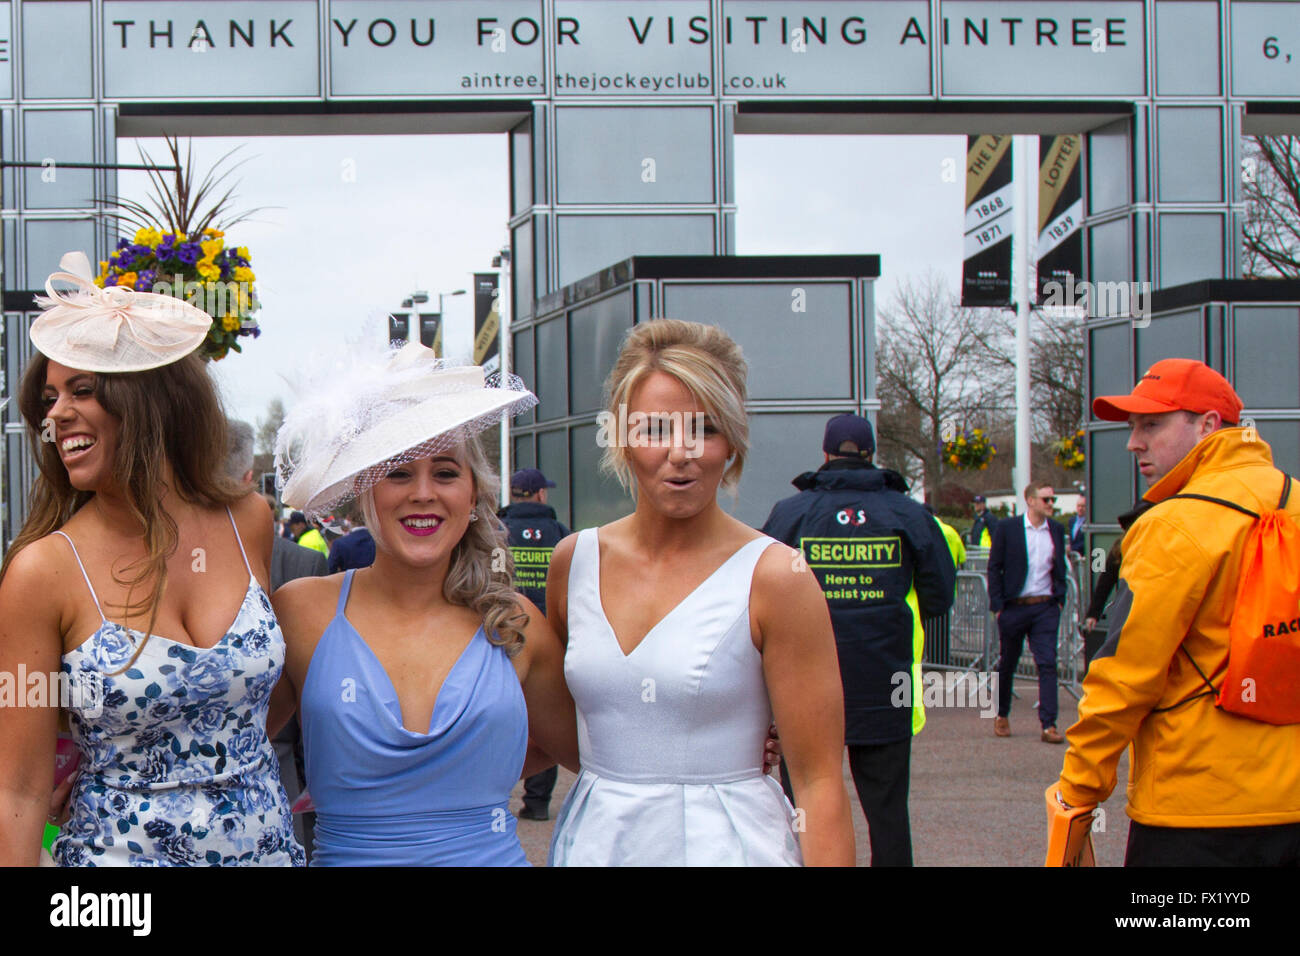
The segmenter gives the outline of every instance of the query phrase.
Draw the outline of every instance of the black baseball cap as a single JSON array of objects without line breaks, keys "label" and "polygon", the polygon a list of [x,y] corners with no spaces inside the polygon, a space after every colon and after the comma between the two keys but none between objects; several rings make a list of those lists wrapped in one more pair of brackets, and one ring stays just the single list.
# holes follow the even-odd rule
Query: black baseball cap
[{"label": "black baseball cap", "polygon": [[308,523],[304,513],[300,511],[295,511],[291,513],[287,523],[292,524],[297,522]]},{"label": "black baseball cap", "polygon": [[854,414],[846,413],[831,418],[827,423],[824,436],[823,449],[824,453],[836,455],[843,454],[838,450],[843,442],[853,442],[857,447],[861,456],[873,455],[875,448],[874,433],[869,420]]},{"label": "black baseball cap", "polygon": [[521,494],[534,494],[544,488],[556,487],[556,483],[547,479],[540,470],[533,468],[525,468],[517,471],[511,476],[510,485],[512,491]]}]

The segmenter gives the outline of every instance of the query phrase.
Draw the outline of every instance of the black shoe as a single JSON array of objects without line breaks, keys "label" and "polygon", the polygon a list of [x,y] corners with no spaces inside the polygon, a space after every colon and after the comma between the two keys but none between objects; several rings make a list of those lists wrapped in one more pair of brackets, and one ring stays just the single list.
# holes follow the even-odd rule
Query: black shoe
[{"label": "black shoe", "polygon": [[518,813],[518,818],[539,821],[545,821],[549,820],[549,816],[548,809],[544,808],[539,809],[527,806],[524,806]]}]

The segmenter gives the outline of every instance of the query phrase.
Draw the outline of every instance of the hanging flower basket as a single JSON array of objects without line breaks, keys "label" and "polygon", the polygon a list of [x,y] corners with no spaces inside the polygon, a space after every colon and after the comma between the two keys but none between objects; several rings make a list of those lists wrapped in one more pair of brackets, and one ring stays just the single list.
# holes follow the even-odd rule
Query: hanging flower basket
[{"label": "hanging flower basket", "polygon": [[985,470],[998,450],[981,428],[976,428],[969,431],[965,431],[954,440],[943,443],[941,447],[941,455],[944,464],[961,471],[978,470]]},{"label": "hanging flower basket", "polygon": [[234,151],[225,155],[195,184],[192,150],[182,155],[177,139],[168,136],[165,140],[171,163],[168,167],[158,164],[142,149],[140,154],[150,178],[150,193],[143,202],[118,197],[108,200],[106,215],[136,229],[133,239],[122,238],[108,259],[100,262],[100,272],[95,281],[100,287],[119,286],[181,298],[210,315],[213,323],[199,351],[205,360],[219,361],[231,351],[241,352],[239,337],[261,335],[253,314],[261,307],[255,291],[249,251],[246,247],[227,248],[221,224],[228,228],[247,219],[259,209],[238,213],[231,210],[235,188],[223,185],[241,163],[222,168]]},{"label": "hanging flower basket", "polygon": [[1053,443],[1052,447],[1055,453],[1055,463],[1059,466],[1068,470],[1078,470],[1084,466],[1086,459],[1084,448],[1085,430],[1079,429],[1074,435],[1065,437]]},{"label": "hanging flower basket", "polygon": [[224,232],[210,227],[192,239],[181,233],[142,228],[135,233],[134,240],[122,238],[108,260],[100,262],[100,273],[94,280],[99,287],[123,286],[139,291],[161,293],[183,299],[212,316],[212,325],[199,351],[205,359],[220,360],[231,350],[242,351],[237,341],[240,336],[257,336],[261,333],[253,314],[259,307],[247,248],[228,249],[224,245]]}]

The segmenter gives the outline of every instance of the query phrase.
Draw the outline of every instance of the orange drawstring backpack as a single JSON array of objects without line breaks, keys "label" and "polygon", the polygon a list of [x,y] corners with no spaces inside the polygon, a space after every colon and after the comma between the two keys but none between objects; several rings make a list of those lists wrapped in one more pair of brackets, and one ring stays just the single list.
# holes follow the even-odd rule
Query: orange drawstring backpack
[{"label": "orange drawstring backpack", "polygon": [[1274,725],[1300,724],[1300,527],[1284,510],[1291,488],[1291,477],[1286,474],[1281,498],[1276,509],[1258,514],[1230,501],[1198,494],[1176,494],[1170,498],[1187,498],[1213,502],[1248,515],[1256,520],[1247,538],[1229,633],[1230,643],[1226,673],[1217,689],[1188,653],[1188,657],[1216,698],[1216,706],[1229,713]]}]

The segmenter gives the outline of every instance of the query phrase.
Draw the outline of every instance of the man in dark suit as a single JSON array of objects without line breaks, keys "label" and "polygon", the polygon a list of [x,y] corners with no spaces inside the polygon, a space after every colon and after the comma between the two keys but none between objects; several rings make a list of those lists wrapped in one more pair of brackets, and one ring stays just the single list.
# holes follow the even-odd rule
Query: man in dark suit
[{"label": "man in dark suit", "polygon": [[1000,637],[999,707],[994,729],[996,736],[1010,736],[1009,719],[1014,673],[1027,636],[1039,676],[1039,714],[1044,742],[1060,744],[1064,739],[1057,729],[1057,631],[1066,594],[1066,538],[1064,526],[1051,519],[1056,500],[1052,487],[1030,483],[1024,490],[1027,513],[1002,520],[995,526],[987,569],[990,610],[996,614]]},{"label": "man in dark suit", "polygon": [[1086,496],[1080,495],[1077,500],[1075,516],[1071,520],[1069,531],[1069,549],[1083,555],[1085,548],[1084,530],[1086,507]]}]

